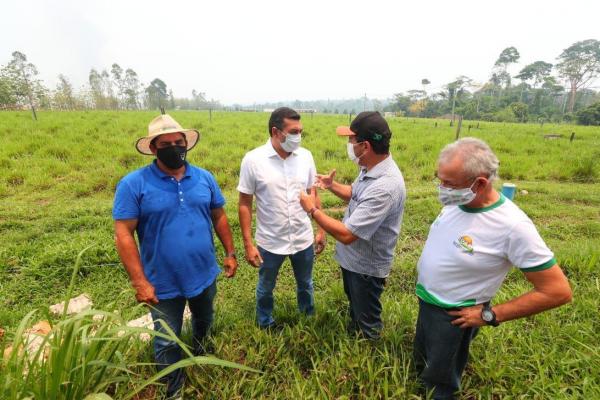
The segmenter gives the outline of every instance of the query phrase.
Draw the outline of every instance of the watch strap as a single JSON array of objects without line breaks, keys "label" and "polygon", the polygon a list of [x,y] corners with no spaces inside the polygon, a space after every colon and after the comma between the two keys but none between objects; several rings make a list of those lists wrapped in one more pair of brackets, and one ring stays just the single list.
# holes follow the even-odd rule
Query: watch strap
[{"label": "watch strap", "polygon": [[[489,301],[484,303],[483,302],[482,315],[482,319],[486,324],[491,326],[496,327],[500,324],[499,323],[496,319],[496,315],[494,311],[493,311],[490,303]],[[493,318],[487,322],[483,317],[484,312],[490,312]]]}]

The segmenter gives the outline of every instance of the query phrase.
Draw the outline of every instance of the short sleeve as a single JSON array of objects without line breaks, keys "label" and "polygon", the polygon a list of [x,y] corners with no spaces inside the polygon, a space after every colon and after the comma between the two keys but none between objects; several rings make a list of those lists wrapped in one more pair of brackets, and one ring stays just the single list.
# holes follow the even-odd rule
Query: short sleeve
[{"label": "short sleeve", "polygon": [[547,246],[535,227],[531,220],[527,219],[519,222],[515,225],[509,234],[507,248],[507,256],[510,262],[524,272],[533,272],[538,271],[552,267],[556,262],[553,252]]},{"label": "short sleeve", "polygon": [[126,180],[122,179],[117,186],[114,199],[112,215],[114,220],[138,219],[141,213],[140,207],[139,194],[134,191]]},{"label": "short sleeve", "polygon": [[364,240],[369,240],[379,228],[387,216],[393,204],[392,198],[389,193],[382,191],[375,191],[366,198],[358,203],[352,213],[344,222],[345,226],[356,236]]},{"label": "short sleeve", "polygon": [[211,190],[211,199],[210,208],[215,209],[220,208],[224,206],[226,202],[224,197],[216,180],[212,174],[208,173],[209,183]]},{"label": "short sleeve", "polygon": [[255,193],[256,185],[256,178],[252,167],[252,163],[246,155],[243,159],[240,167],[239,182],[237,189],[239,192],[250,195]]}]

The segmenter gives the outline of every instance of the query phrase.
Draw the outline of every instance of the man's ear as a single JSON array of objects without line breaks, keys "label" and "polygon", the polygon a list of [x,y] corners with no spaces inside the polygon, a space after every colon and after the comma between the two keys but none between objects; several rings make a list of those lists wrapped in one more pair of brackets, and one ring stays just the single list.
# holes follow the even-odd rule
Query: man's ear
[{"label": "man's ear", "polygon": [[365,140],[362,142],[366,144],[364,152],[365,151],[368,151],[366,150],[372,151],[372,146],[370,142],[367,140]]},{"label": "man's ear", "polygon": [[481,189],[483,189],[487,187],[490,182],[489,179],[480,176],[476,178],[476,183],[474,188],[475,190],[475,192],[477,192]]}]

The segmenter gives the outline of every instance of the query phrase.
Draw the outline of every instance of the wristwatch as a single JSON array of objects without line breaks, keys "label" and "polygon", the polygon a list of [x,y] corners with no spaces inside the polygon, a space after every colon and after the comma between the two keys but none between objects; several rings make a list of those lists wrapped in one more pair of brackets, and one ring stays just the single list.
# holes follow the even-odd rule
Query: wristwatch
[{"label": "wristwatch", "polygon": [[237,259],[235,251],[231,251],[231,252],[225,254],[225,258],[232,258]]},{"label": "wristwatch", "polygon": [[481,312],[481,317],[484,322],[488,325],[490,325],[494,327],[498,327],[499,323],[496,319],[496,315],[494,311],[493,311],[491,307],[490,302],[486,302],[484,303],[483,304],[483,308]]}]

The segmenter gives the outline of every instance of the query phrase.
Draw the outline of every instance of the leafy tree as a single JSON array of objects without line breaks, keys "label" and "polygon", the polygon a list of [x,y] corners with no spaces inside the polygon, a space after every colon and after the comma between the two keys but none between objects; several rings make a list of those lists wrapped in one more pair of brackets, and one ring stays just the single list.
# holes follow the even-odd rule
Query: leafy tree
[{"label": "leafy tree", "polygon": [[411,97],[407,96],[402,93],[398,93],[394,95],[394,101],[392,107],[392,111],[398,111],[407,112],[409,107],[412,102]]},{"label": "leafy tree", "polygon": [[423,88],[423,91],[426,92],[426,88],[431,82],[426,78],[425,78],[421,80],[421,84]]},{"label": "leafy tree", "polygon": [[570,88],[570,95],[568,108],[569,112],[573,112],[575,101],[576,91],[587,86],[597,77],[600,72],[600,41],[593,39],[588,40],[580,41],[575,43],[563,51],[558,58],[559,62],[557,66],[560,76],[564,78],[569,82]]},{"label": "leafy tree", "polygon": [[169,106],[171,109],[175,109],[176,105],[175,106],[175,101],[172,89],[170,89],[169,92]]},{"label": "leafy tree", "polygon": [[160,79],[155,78],[145,90],[147,97],[147,107],[151,109],[159,108],[166,104],[167,96],[167,86],[165,82]]},{"label": "leafy tree", "polygon": [[62,74],[58,76],[59,80],[56,89],[54,93],[54,105],[60,109],[66,109],[73,110],[75,103],[73,93],[73,89],[72,85],[66,76]]},{"label": "leafy tree", "polygon": [[550,75],[553,65],[549,63],[542,61],[536,61],[536,62],[526,65],[515,77],[525,82],[532,81],[533,88],[535,88],[545,80],[543,79]]},{"label": "leafy tree", "polygon": [[32,112],[33,118],[37,120],[36,108],[36,102],[42,102],[45,96],[47,91],[43,86],[41,82],[37,77],[38,71],[34,64],[28,61],[26,55],[18,51],[12,52],[12,59],[6,67],[5,72],[9,79],[16,98],[17,102],[23,104],[28,104]]},{"label": "leafy tree", "polygon": [[445,86],[448,91],[449,96],[448,97],[451,101],[452,107],[451,112],[453,121],[455,117],[456,99],[463,94],[466,87],[472,84],[472,79],[465,76],[458,76],[455,81],[449,83]]},{"label": "leafy tree", "polygon": [[427,94],[426,91],[422,90],[409,90],[407,93],[411,100],[412,102],[417,101],[426,98]]},{"label": "leafy tree", "polygon": [[529,106],[528,105],[521,102],[514,102],[516,103],[511,103],[510,106],[509,106],[517,120],[520,122],[525,122],[527,121],[528,113]]},{"label": "leafy tree", "polygon": [[3,68],[0,72],[0,109],[5,109],[13,107],[16,103],[15,91],[13,90],[13,86],[9,76]]},{"label": "leafy tree", "polygon": [[424,111],[426,107],[426,100],[422,99],[416,101],[409,106],[408,111],[413,115],[417,116],[421,116]]},{"label": "leafy tree", "polygon": [[383,111],[383,104],[380,100],[376,99],[374,99],[373,102],[373,110],[378,111]]},{"label": "leafy tree", "polygon": [[117,95],[118,103],[120,104],[124,103],[125,94],[126,86],[125,78],[123,70],[117,63],[113,63],[111,67],[112,83],[117,89]]},{"label": "leafy tree", "polygon": [[198,109],[205,108],[207,102],[206,99],[206,94],[203,92],[199,92],[194,89],[192,91],[192,100],[193,108]]},{"label": "leafy tree", "polygon": [[140,84],[137,73],[133,69],[128,68],[125,72],[124,85],[124,105],[126,109],[139,109],[139,104],[138,99],[140,92]]},{"label": "leafy tree", "polygon": [[507,71],[509,65],[515,63],[520,59],[520,55],[518,51],[515,47],[508,47],[503,50],[500,54],[494,65],[494,67],[499,70],[498,75],[505,84],[505,87],[508,88],[511,82],[510,79],[510,75]]},{"label": "leafy tree", "polygon": [[576,114],[577,120],[579,124],[586,125],[600,125],[600,102],[597,102],[583,109],[579,110]]},{"label": "leafy tree", "polygon": [[106,97],[106,107],[110,109],[118,109],[118,100],[114,94],[113,85],[113,81],[112,83],[111,77],[107,71],[108,70],[103,70],[101,74],[100,73],[102,90]]},{"label": "leafy tree", "polygon": [[89,75],[88,80],[90,88],[91,97],[95,108],[104,108],[105,98],[103,91],[102,82],[102,78],[96,69],[91,69]]}]

